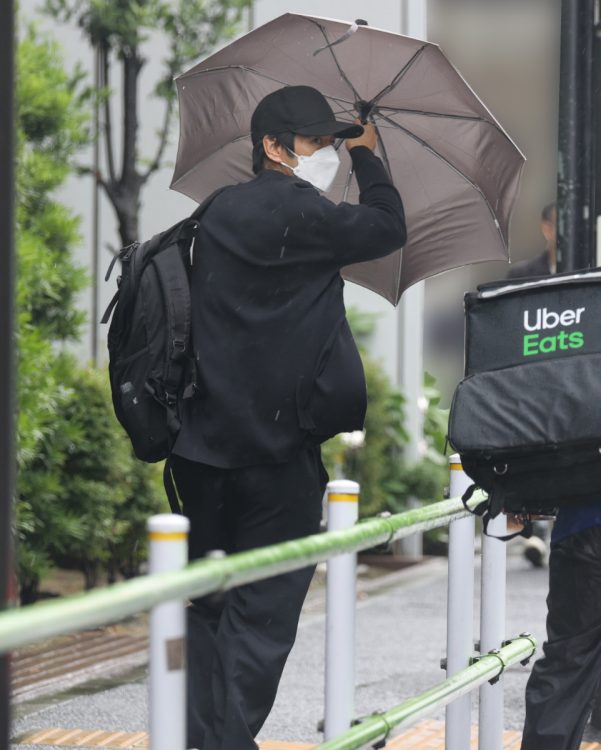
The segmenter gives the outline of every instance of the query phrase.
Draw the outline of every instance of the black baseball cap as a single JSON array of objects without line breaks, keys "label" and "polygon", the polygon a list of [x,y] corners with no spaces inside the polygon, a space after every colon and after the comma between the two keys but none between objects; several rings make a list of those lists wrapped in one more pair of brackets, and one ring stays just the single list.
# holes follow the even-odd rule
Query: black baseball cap
[{"label": "black baseball cap", "polygon": [[332,135],[339,138],[357,138],[365,131],[361,125],[337,120],[326,98],[317,89],[307,86],[289,86],[277,90],[263,98],[256,107],[251,119],[251,137],[254,145],[266,135],[276,135],[286,132],[303,135]]}]

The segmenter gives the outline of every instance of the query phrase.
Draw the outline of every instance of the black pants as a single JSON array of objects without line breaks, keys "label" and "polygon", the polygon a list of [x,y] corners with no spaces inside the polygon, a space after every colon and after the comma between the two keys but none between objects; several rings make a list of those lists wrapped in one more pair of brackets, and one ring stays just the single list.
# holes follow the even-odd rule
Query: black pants
[{"label": "black pants", "polygon": [[[193,601],[188,610],[188,675],[187,746],[204,750],[257,750],[254,739],[271,710],[285,662],[294,642],[301,609],[315,567],[311,567],[240,587],[221,595],[211,595]],[[210,550],[220,549],[233,553],[317,533],[320,525],[323,494],[327,478],[317,447],[303,451],[288,463],[236,469],[220,469],[172,456],[172,469],[185,514],[191,520],[190,559],[202,558]]]},{"label": "black pants", "polygon": [[550,585],[548,598],[547,639],[543,647],[544,656],[535,663],[526,690],[526,717],[521,750],[578,750],[597,687],[601,677],[601,526],[595,526],[566,538],[551,547],[550,562]]}]

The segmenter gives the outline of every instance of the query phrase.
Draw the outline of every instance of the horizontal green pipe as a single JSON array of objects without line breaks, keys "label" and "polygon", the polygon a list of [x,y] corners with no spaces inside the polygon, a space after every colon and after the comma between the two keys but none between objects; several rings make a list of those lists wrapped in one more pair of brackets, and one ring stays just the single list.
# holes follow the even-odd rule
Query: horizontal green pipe
[{"label": "horizontal green pipe", "polygon": [[[221,559],[196,561],[182,570],[140,577],[101,589],[52,601],[9,610],[0,615],[0,654],[47,638],[109,623],[148,609],[168,600],[193,598],[217,591],[224,591],[243,584],[302,568],[340,554],[362,550],[417,532],[442,526],[467,514],[460,498],[454,498],[384,518],[378,517],[361,522],[347,530],[324,533],[232,555]],[[483,499],[475,495],[470,505]]]},{"label": "horizontal green pipe", "polygon": [[532,636],[515,638],[497,653],[484,655],[474,664],[428,690],[381,714],[375,714],[364,719],[361,723],[335,738],[317,746],[314,750],[356,750],[378,738],[387,736],[393,728],[399,728],[413,723],[434,710],[444,706],[498,675],[505,668],[518,661],[522,661],[533,655],[536,649],[536,641]]}]

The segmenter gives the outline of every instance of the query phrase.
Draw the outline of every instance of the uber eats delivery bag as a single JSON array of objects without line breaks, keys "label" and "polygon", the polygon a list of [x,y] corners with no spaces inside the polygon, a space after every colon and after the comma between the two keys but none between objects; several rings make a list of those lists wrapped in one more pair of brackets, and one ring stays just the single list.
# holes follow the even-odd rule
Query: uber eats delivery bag
[{"label": "uber eats delivery bag", "polygon": [[478,292],[465,295],[466,336],[465,377],[455,391],[449,419],[449,442],[461,457],[464,470],[490,497],[480,512],[492,518],[503,510],[524,515],[553,513],[560,507],[601,501],[601,268],[519,282],[503,281],[480,286]]}]

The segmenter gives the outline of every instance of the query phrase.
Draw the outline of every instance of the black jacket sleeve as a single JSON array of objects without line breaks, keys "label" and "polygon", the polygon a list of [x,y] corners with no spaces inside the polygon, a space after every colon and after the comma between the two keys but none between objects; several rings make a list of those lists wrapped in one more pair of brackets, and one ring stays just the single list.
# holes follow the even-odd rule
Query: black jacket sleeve
[{"label": "black jacket sleeve", "polygon": [[407,236],[403,203],[397,190],[391,182],[380,159],[365,146],[357,146],[350,151],[353,166],[360,191],[360,205],[354,205],[343,203],[337,205],[324,199],[323,230],[329,234],[328,239],[337,263],[341,266],[385,256],[405,245]]}]

